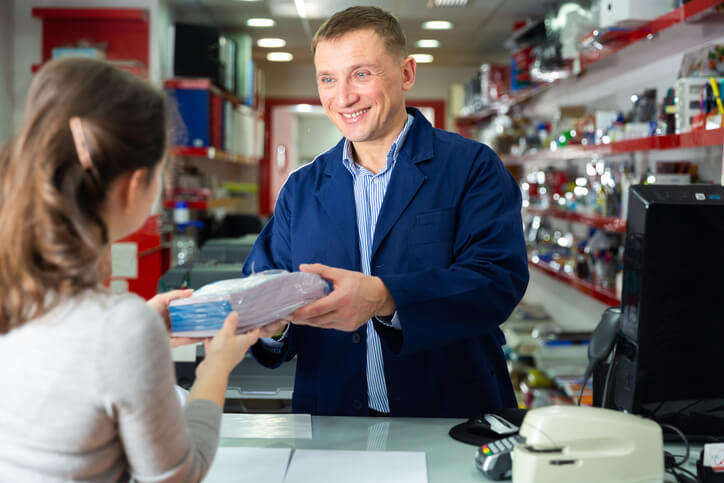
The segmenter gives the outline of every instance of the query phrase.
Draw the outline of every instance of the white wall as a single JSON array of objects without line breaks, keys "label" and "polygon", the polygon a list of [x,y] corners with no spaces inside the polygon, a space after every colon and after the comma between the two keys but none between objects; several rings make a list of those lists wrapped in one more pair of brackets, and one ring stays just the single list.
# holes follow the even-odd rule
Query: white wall
[{"label": "white wall", "polygon": [[14,30],[12,21],[13,19],[13,2],[0,2],[0,146],[5,144],[10,138],[14,132],[13,121],[13,93],[12,89],[13,81],[13,43]]},{"label": "white wall", "polygon": [[166,27],[170,20],[167,0],[16,0],[10,2],[3,0],[0,4],[13,3],[14,11],[8,17],[12,18],[14,30],[13,41],[12,75],[13,121],[16,127],[21,123],[23,106],[29,85],[32,80],[31,65],[42,61],[42,19],[32,17],[32,8],[37,7],[74,8],[137,8],[146,9],[150,16],[149,29],[150,56],[149,75],[153,82],[160,83],[162,79],[162,53],[166,43]]},{"label": "white wall", "polygon": [[300,164],[310,161],[319,154],[326,151],[335,145],[341,139],[342,134],[329,119],[324,112],[320,108],[321,113],[309,114],[304,114],[298,113],[296,116],[297,126],[296,130],[297,134],[297,163]]}]

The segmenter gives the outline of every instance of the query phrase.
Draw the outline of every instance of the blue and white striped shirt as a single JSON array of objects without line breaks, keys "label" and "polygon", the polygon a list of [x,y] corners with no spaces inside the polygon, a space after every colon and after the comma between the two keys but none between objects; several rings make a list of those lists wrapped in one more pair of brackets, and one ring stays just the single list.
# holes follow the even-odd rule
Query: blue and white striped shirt
[{"label": "blue and white striped shirt", "polygon": [[[406,122],[401,132],[393,143],[387,155],[386,166],[376,174],[354,162],[352,152],[352,145],[349,140],[345,139],[343,154],[343,164],[351,174],[353,179],[362,272],[367,275],[371,275],[371,252],[376,224],[389,182],[398,156],[414,119],[412,115],[408,114]],[[371,320],[367,321],[367,370],[368,402],[369,407],[380,412],[390,412],[384,373],[380,339],[375,330]]]}]

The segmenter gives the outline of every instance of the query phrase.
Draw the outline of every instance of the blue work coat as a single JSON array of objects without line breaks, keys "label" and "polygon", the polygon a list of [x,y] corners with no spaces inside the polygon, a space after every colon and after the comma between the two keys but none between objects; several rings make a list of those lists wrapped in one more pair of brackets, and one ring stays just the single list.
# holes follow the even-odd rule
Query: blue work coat
[{"label": "blue work coat", "polygon": [[[371,262],[372,274],[381,278],[394,299],[402,331],[374,322],[381,340],[390,410],[393,416],[472,417],[486,410],[517,406],[501,348],[505,338],[498,326],[504,322],[524,294],[529,279],[521,218],[520,189],[491,148],[453,133],[434,129],[417,109],[407,109],[415,118],[394,168],[374,232]],[[316,263],[361,272],[360,253],[352,176],[342,163],[343,141],[290,175],[279,196],[273,217],[263,230],[246,261],[243,272],[277,268],[295,271],[303,263]],[[292,411],[322,415],[367,415],[366,348],[366,325],[353,332],[291,325],[281,353],[272,353],[260,341],[251,350],[260,363],[273,368],[297,355]]]}]

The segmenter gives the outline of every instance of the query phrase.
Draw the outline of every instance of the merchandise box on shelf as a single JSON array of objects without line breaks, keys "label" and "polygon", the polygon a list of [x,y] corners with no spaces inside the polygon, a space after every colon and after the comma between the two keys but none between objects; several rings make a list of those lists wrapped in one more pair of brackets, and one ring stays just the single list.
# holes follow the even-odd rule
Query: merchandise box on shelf
[{"label": "merchandise box on shelf", "polygon": [[175,102],[184,125],[176,134],[174,144],[180,146],[199,147],[213,147],[222,151],[227,148],[223,143],[224,118],[223,113],[225,100],[213,86],[210,80],[204,79],[189,79],[187,80],[167,80],[164,85],[168,94]]}]

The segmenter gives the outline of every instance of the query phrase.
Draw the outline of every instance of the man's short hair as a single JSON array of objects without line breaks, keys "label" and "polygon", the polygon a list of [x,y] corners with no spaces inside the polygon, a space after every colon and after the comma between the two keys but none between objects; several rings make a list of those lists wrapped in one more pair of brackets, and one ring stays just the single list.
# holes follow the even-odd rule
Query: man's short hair
[{"label": "man's short hair", "polygon": [[316,47],[320,41],[338,39],[350,32],[359,30],[370,29],[382,38],[388,51],[394,55],[399,55],[403,58],[407,57],[406,39],[401,26],[396,18],[388,12],[377,7],[367,6],[354,6],[334,14],[322,24],[315,34],[312,41],[312,51],[316,53]]}]

